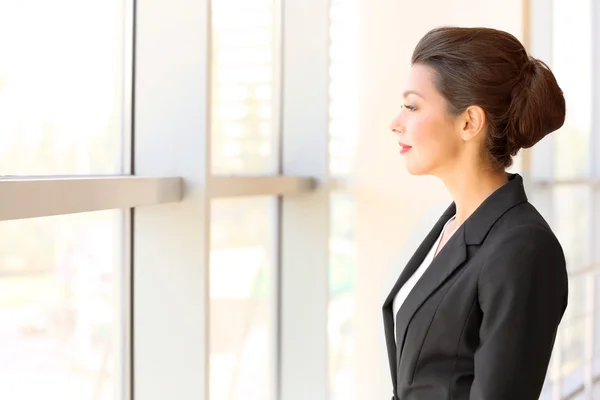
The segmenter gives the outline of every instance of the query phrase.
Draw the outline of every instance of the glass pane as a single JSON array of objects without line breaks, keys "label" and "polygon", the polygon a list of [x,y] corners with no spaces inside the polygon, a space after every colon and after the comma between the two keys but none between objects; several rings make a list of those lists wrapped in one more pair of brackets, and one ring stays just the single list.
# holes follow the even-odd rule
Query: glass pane
[{"label": "glass pane", "polygon": [[565,95],[567,103],[567,117],[564,127],[558,132],[552,135],[555,141],[555,147],[554,174],[556,178],[564,178],[587,177],[590,172],[590,158],[591,150],[590,143],[592,112],[592,55],[592,0],[580,0],[576,1],[562,0],[553,0],[554,11],[552,39],[552,68]]},{"label": "glass pane", "polygon": [[130,74],[130,67],[125,65],[125,0],[95,0],[91,1],[65,0],[48,1],[44,0],[1,0],[0,5],[0,117],[0,175],[107,174],[124,172],[123,138],[129,136],[125,103],[129,102],[126,74]]},{"label": "glass pane", "polygon": [[253,400],[273,399],[275,350],[276,310],[277,304],[275,263],[276,257],[276,198],[248,198],[213,200],[211,215],[210,292],[210,400],[242,399]]},{"label": "glass pane", "polygon": [[350,400],[355,399],[355,357],[354,316],[356,268],[357,263],[355,233],[356,207],[354,196],[350,194],[331,194],[331,219],[329,284],[328,335],[330,400]]},{"label": "glass pane", "polygon": [[212,172],[216,174],[265,174],[278,172],[279,144],[279,71],[280,66],[279,27],[281,16],[278,12],[279,0],[213,0],[212,5],[212,37],[211,116]]},{"label": "glass pane", "polygon": [[126,319],[124,297],[124,215],[119,210],[15,221],[0,222],[0,299],[0,394],[7,399],[114,400],[122,398],[124,370]]},{"label": "glass pane", "polygon": [[567,260],[569,273],[591,267],[591,248],[590,244],[592,228],[591,222],[592,218],[591,202],[592,196],[591,189],[585,186],[577,187],[572,187],[560,186],[553,189],[553,228],[563,247]]},{"label": "glass pane", "polygon": [[330,174],[337,176],[349,175],[354,171],[356,144],[358,133],[358,106],[359,78],[358,74],[359,60],[359,22],[359,0],[332,0],[330,15],[330,82],[329,125],[330,141],[329,145],[330,165]]}]

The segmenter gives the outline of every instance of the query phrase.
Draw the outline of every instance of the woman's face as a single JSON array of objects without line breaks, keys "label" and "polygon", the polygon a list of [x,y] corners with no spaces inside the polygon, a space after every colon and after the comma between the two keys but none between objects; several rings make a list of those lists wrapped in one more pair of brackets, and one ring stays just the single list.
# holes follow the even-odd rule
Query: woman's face
[{"label": "woman's face", "polygon": [[435,87],[433,70],[428,66],[416,64],[411,67],[403,96],[403,105],[399,113],[392,122],[390,128],[397,134],[400,147],[400,152],[405,158],[408,172],[414,175],[441,175],[458,161],[461,143],[459,120],[448,112],[448,103]]}]

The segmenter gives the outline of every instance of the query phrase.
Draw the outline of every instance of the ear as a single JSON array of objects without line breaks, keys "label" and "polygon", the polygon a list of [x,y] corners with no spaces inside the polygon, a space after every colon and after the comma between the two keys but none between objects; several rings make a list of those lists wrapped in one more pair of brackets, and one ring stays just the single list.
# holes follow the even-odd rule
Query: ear
[{"label": "ear", "polygon": [[461,120],[461,138],[465,141],[469,141],[476,137],[483,132],[486,125],[486,115],[484,111],[481,107],[477,106],[469,106],[463,113]]}]

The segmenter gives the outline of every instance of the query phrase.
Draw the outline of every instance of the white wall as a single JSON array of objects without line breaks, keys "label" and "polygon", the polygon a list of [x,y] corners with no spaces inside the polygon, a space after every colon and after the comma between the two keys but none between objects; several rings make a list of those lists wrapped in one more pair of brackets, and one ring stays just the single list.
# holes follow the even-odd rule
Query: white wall
[{"label": "white wall", "polygon": [[408,176],[399,155],[395,136],[386,128],[401,104],[401,88],[410,65],[410,57],[417,42],[430,29],[439,25],[485,26],[503,29],[523,39],[523,0],[456,0],[452,1],[436,0],[408,1],[404,0],[361,0],[361,17],[360,114],[357,165],[357,250],[359,266],[357,280],[357,400],[388,399],[391,395],[391,385],[385,352],[381,313],[381,305],[404,263],[431,224],[450,201],[443,186],[434,178]]}]

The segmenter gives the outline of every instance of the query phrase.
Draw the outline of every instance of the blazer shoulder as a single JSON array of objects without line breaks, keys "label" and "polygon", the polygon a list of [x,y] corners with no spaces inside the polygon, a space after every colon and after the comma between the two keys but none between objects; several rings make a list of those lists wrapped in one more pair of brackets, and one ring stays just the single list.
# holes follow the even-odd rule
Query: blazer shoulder
[{"label": "blazer shoulder", "polygon": [[566,273],[566,261],[563,249],[557,237],[542,216],[528,202],[521,207],[516,207],[498,221],[484,242],[481,250],[485,253],[484,263],[481,273],[485,281],[495,280],[503,276],[520,276],[530,274],[535,274],[555,273],[562,280]]},{"label": "blazer shoulder", "polygon": [[504,214],[494,225],[490,231],[487,239],[493,242],[504,242],[511,239],[518,238],[527,238],[529,242],[545,244],[550,244],[556,246],[561,247],[558,239],[548,223],[533,205],[528,202],[517,205]]}]

